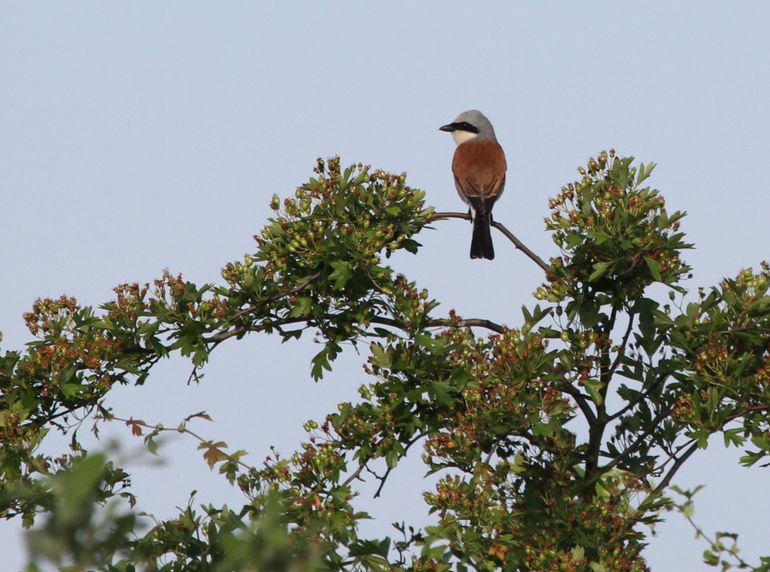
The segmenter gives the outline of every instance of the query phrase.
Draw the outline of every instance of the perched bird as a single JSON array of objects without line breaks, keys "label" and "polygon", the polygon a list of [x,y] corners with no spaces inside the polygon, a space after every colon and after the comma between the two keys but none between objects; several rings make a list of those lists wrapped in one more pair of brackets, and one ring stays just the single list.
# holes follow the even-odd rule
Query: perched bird
[{"label": "perched bird", "polygon": [[441,126],[439,130],[451,133],[457,146],[453,158],[452,167],[457,191],[461,198],[469,207],[473,225],[473,233],[470,252],[471,259],[482,258],[494,260],[494,251],[490,229],[492,207],[503,191],[507,166],[503,149],[497,141],[493,127],[489,120],[479,110],[470,110],[462,113],[451,123]]}]

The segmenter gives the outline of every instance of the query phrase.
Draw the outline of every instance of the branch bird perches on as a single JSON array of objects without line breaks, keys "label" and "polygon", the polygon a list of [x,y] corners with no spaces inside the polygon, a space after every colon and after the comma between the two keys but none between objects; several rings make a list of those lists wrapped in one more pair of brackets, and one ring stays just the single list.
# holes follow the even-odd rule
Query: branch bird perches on
[{"label": "branch bird perches on", "polygon": [[[513,243],[516,248],[520,250],[540,267],[546,273],[550,270],[550,266],[525,245],[511,232],[502,224],[498,222],[492,221],[491,226],[497,229]],[[454,212],[435,212],[432,220],[438,220],[454,218],[466,220],[470,221],[472,216],[468,213]]]}]

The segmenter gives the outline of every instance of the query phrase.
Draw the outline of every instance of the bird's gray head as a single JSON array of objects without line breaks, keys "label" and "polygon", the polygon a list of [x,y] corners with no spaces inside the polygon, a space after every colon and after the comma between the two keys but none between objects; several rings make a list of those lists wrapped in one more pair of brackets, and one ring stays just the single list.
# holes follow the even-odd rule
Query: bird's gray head
[{"label": "bird's gray head", "polygon": [[477,139],[496,140],[495,132],[492,125],[485,115],[477,110],[468,110],[459,114],[452,123],[440,127],[440,130],[450,132],[452,135],[457,145],[461,144],[472,139]]}]

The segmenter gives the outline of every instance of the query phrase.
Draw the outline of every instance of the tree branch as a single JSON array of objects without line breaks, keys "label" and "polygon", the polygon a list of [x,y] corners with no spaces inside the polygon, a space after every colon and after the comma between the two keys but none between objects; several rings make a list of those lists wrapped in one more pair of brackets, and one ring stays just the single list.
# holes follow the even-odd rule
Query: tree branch
[{"label": "tree branch", "polygon": [[658,495],[668,486],[675,475],[688,458],[698,449],[698,442],[693,442],[687,450],[679,457],[660,483],[655,488],[650,495]]},{"label": "tree branch", "polygon": [[[258,332],[284,325],[308,322],[308,318],[300,317],[270,320],[270,322],[252,326],[242,326],[204,338],[204,342],[218,344],[232,337],[241,335],[250,332]],[[425,322],[426,327],[482,327],[499,334],[506,330],[503,326],[486,319],[466,319],[462,320],[442,319],[432,319]],[[371,323],[404,329],[404,324],[397,320],[385,317],[376,317],[368,319]],[[326,314],[318,317],[313,317],[314,321],[321,320],[330,320],[336,317],[332,315]]]},{"label": "tree branch", "polygon": [[246,308],[235,314],[229,321],[233,321],[260,308],[260,307],[284,297],[294,294],[302,290],[310,284],[322,274],[320,272],[316,272],[294,287],[287,291],[259,301],[259,303]]},{"label": "tree branch", "polygon": [[464,319],[460,320],[444,319],[433,319],[428,321],[428,327],[434,327],[438,326],[447,327],[452,327],[456,326],[463,327],[481,327],[495,332],[496,333],[501,334],[505,331],[505,327],[489,320],[485,319]]},{"label": "tree branch", "polygon": [[360,477],[360,475],[364,468],[367,466],[368,460],[358,465],[360,466],[339,486],[345,487],[351,484],[355,480]]},{"label": "tree branch", "polygon": [[610,375],[614,375],[615,372],[620,364],[621,359],[624,354],[626,346],[633,328],[633,326],[635,315],[634,313],[629,313],[629,323],[625,333],[618,351],[618,354],[610,367]]},{"label": "tree branch", "polygon": [[[378,498],[383,490],[384,486],[389,475],[392,471],[394,467],[388,467],[385,474],[381,477],[376,477],[380,480],[380,484],[377,489],[375,493],[373,498]],[[400,457],[402,460],[406,455],[411,446],[424,436],[424,433],[420,433],[412,439],[406,443],[403,454]]]},{"label": "tree branch", "polygon": [[[676,450],[681,451],[683,447],[688,447],[681,456],[677,457],[675,453],[659,467],[661,469],[673,459],[676,459],[674,463],[662,480],[649,495],[650,497],[660,495],[663,490],[667,488],[675,475],[689,458],[699,447],[698,442],[692,438],[689,442],[684,444]],[[721,425],[722,429],[728,423],[742,416],[751,411],[764,411],[770,409],[768,405],[755,406],[757,407],[744,408],[732,415]]]},{"label": "tree branch", "polygon": [[643,445],[645,444],[646,440],[655,430],[659,428],[659,424],[668,416],[670,415],[672,410],[669,408],[660,411],[656,417],[652,419],[643,433],[629,446],[607,464],[598,470],[598,474],[603,474],[612,469],[622,462],[626,460]]},{"label": "tree branch", "polygon": [[596,415],[590,407],[589,402],[590,397],[582,393],[569,382],[570,381],[565,380],[562,390],[574,399],[590,426],[596,422]]},{"label": "tree branch", "polygon": [[[511,232],[501,223],[492,221],[490,225],[497,229],[513,243],[516,248],[520,250],[540,267],[546,273],[550,270],[550,266],[539,257],[525,245]],[[456,218],[466,220],[471,220],[471,216],[469,213],[451,212],[435,212],[433,216],[433,220],[438,220]]]},{"label": "tree branch", "polygon": [[[388,467],[384,475],[380,476],[372,470],[368,468],[368,463],[376,457],[372,455],[360,463],[358,467],[340,486],[343,487],[350,485],[355,480],[360,477],[360,475],[364,469],[373,475],[380,483],[373,497],[377,499],[380,495],[387,479],[394,467]],[[404,458],[410,447],[426,434],[422,433],[419,433],[405,444],[404,451],[400,458]],[[375,450],[381,445],[382,441],[375,445]]]},{"label": "tree branch", "polygon": [[[612,379],[610,356],[610,348],[608,344],[602,344],[598,357],[599,367],[598,376],[601,383],[599,390],[600,399],[596,405],[596,413],[594,422],[589,425],[589,436],[586,460],[586,475],[591,482],[605,471],[599,470],[602,444],[604,440],[604,434],[609,422],[607,414],[607,397],[610,383]],[[617,307],[613,306],[611,313],[603,329],[594,328],[594,332],[598,335],[605,335],[607,343],[616,321],[617,315]],[[595,472],[594,477],[590,475]]]},{"label": "tree branch", "polygon": [[640,393],[637,398],[631,401],[625,406],[609,417],[609,421],[614,421],[641,403],[649,398],[653,391],[655,391],[661,382],[665,380],[668,377],[665,375],[661,375],[647,388]]}]

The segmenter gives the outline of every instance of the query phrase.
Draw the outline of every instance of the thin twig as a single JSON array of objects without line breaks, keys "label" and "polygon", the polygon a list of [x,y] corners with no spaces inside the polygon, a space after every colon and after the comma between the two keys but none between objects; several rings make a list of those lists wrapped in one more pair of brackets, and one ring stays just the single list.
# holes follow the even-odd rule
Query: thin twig
[{"label": "thin twig", "polygon": [[589,405],[590,396],[585,395],[576,388],[567,380],[565,380],[565,384],[562,386],[562,390],[573,398],[582,412],[589,425],[593,425],[596,421],[596,415]]},{"label": "thin twig", "polygon": [[[355,480],[360,477],[363,470],[366,470],[381,482],[373,498],[377,498],[380,494],[389,475],[393,467],[389,467],[383,476],[379,476],[376,472],[368,468],[368,464],[374,457],[370,456],[370,457],[361,462],[358,467],[341,485],[343,487],[350,485]],[[424,436],[424,433],[420,433],[413,438],[413,439],[406,443],[402,457],[403,458],[414,443]],[[373,447],[374,451],[382,444],[382,440]]]},{"label": "thin twig", "polygon": [[368,460],[359,465],[359,466],[341,485],[341,487],[345,487],[351,484],[355,480],[360,477],[360,475],[364,468],[367,466]]},{"label": "thin twig", "polygon": [[631,401],[625,406],[609,417],[609,421],[613,421],[619,418],[642,402],[649,398],[653,391],[656,391],[661,382],[668,378],[665,376],[658,376],[656,380],[647,388],[641,392],[635,399]]},{"label": "thin twig", "polygon": [[[388,467],[386,472],[381,478],[377,477],[380,481],[380,485],[375,493],[373,498],[377,498],[379,497],[387,479],[389,475],[394,467]],[[418,433],[414,438],[406,443],[403,453],[401,455],[402,460],[406,455],[411,446],[425,435],[422,433]]]},{"label": "thin twig", "polygon": [[206,439],[197,433],[187,428],[186,424],[187,420],[174,427],[167,427],[161,424],[152,424],[133,418],[127,419],[113,415],[108,421],[116,421],[121,422],[129,426],[135,426],[151,430],[149,436],[153,436],[154,434],[167,433],[188,434],[204,446],[208,444],[219,452],[230,461],[234,460],[236,464],[247,471],[256,471],[254,467],[224,451],[212,440]]},{"label": "thin twig", "polygon": [[[729,548],[722,543],[719,539],[721,535],[733,536],[726,533],[721,533],[717,532],[717,536],[713,539],[707,535],[699,525],[684,510],[679,509],[696,532],[696,537],[702,537],[710,545],[712,552],[717,552],[719,553],[726,552],[736,561],[738,569],[744,569],[761,570],[761,568],[756,568],[752,566],[738,555],[737,537],[733,538],[733,546]],[[722,570],[726,570],[734,566],[727,564],[726,560],[721,560]]]},{"label": "thin twig", "polygon": [[505,327],[486,319],[463,319],[459,320],[445,319],[432,319],[427,322],[429,327],[433,327],[437,326],[448,327],[456,326],[461,327],[482,327],[500,334],[504,333]]},{"label": "thin twig", "polygon": [[627,448],[613,459],[606,465],[597,469],[597,475],[603,474],[611,470],[620,463],[629,459],[630,455],[634,453],[645,444],[647,438],[657,429],[659,429],[659,424],[672,413],[671,407],[660,411],[656,417],[652,419],[643,433]]},{"label": "thin twig", "polygon": [[[663,479],[650,494],[648,498],[661,494],[663,490],[667,488],[675,475],[691,455],[699,448],[699,444],[695,439],[691,439],[688,443],[684,444],[677,449],[678,452],[684,447],[689,446],[683,454],[679,457],[671,456],[660,468],[664,467],[670,461],[675,457],[676,460]],[[762,406],[756,406],[742,409],[729,417],[721,426],[722,428],[730,422],[752,411],[765,411],[770,409],[770,406],[764,405]]]},{"label": "thin twig", "polygon": [[375,475],[380,482],[380,483],[373,497],[374,498],[379,498],[387,479],[389,475],[392,471],[394,467],[388,467],[385,473],[382,477]]},{"label": "thin twig", "polygon": [[662,474],[668,464],[677,459],[679,454],[685,449],[697,441],[691,438],[682,444],[674,447],[673,444],[670,448],[666,448],[666,444],[661,445],[667,455],[667,459],[658,465],[652,472],[655,474]]},{"label": "thin twig", "polygon": [[303,289],[320,276],[321,272],[316,272],[303,281],[298,285],[285,292],[273,296],[260,301],[256,304],[249,307],[235,314],[230,320],[231,321],[237,320],[237,319],[258,309],[268,303],[276,301],[281,298],[297,293]]},{"label": "thin twig", "polygon": [[663,479],[652,492],[650,496],[655,496],[661,493],[668,486],[675,475],[688,458],[697,450],[698,446],[697,440],[679,457]]},{"label": "thin twig", "polygon": [[[532,251],[501,223],[493,221],[490,224],[497,229],[513,243],[516,248],[520,250],[540,267],[546,273],[550,270],[550,266]],[[451,212],[435,212],[433,215],[433,220],[439,220],[453,218],[467,220],[471,220],[471,216],[469,213]]]},{"label": "thin twig", "polygon": [[188,387],[193,381],[194,383],[199,384],[201,379],[203,375],[198,373],[198,366],[194,366],[188,378],[187,383]]},{"label": "thin twig", "polygon": [[[610,349],[609,345],[603,345],[599,351],[598,362],[598,376],[601,383],[599,390],[600,399],[597,400],[595,422],[589,425],[589,436],[586,457],[586,475],[588,476],[599,467],[602,443],[604,442],[604,434],[609,423],[607,412],[607,396],[612,376],[610,372]],[[603,334],[608,338],[614,327],[617,315],[617,307],[614,306],[603,331],[597,327],[593,330],[598,335]],[[592,482],[604,471],[598,471],[588,482]]]},{"label": "thin twig", "polygon": [[631,313],[629,316],[629,323],[625,333],[618,351],[618,354],[609,369],[610,375],[614,375],[615,372],[620,364],[621,358],[625,353],[625,349],[631,333],[632,332],[635,314]]}]

